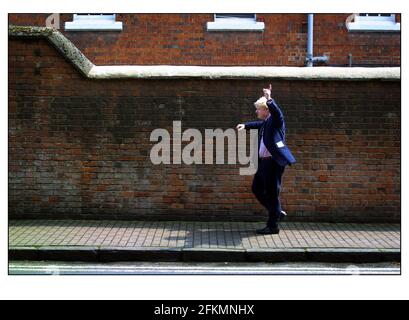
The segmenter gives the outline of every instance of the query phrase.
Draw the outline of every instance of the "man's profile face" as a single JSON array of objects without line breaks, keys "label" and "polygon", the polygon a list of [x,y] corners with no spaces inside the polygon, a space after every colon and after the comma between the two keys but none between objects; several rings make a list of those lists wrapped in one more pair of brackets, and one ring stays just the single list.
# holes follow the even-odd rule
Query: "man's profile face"
[{"label": "man's profile face", "polygon": [[269,116],[270,113],[268,109],[263,107],[258,107],[257,109],[256,107],[256,112],[258,119],[264,120],[265,119]]}]

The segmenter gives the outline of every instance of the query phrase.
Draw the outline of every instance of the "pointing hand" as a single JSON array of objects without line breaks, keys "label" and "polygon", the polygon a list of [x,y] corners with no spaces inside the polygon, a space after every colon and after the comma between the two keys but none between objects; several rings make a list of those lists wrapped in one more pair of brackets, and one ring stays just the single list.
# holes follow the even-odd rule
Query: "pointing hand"
[{"label": "pointing hand", "polygon": [[272,86],[270,83],[269,88],[264,88],[263,91],[264,97],[268,100],[272,99],[271,98],[271,94]]}]

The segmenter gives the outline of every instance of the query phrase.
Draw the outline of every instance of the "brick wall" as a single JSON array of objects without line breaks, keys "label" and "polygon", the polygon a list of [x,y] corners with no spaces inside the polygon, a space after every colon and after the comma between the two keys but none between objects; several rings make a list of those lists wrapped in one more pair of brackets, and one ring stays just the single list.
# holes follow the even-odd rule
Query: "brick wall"
[{"label": "brick wall", "polygon": [[[85,80],[45,39],[9,39],[9,212],[11,217],[27,217],[146,218],[150,217],[196,219],[257,219],[266,217],[264,212],[251,193],[251,176],[239,176],[238,165],[152,165],[149,156],[153,143],[149,141],[150,133],[157,128],[166,128],[171,132],[172,120],[182,120],[182,129],[231,128],[237,124],[255,118],[253,103],[266,83],[255,80],[202,80],[198,79],[160,80]],[[400,82],[370,81],[357,82],[343,81],[277,81],[272,81],[274,94],[285,114],[287,129],[287,142],[299,163],[285,170],[282,194],[283,207],[294,218],[304,220],[360,220],[371,221],[400,218]]]},{"label": "brick wall", "polygon": [[[151,65],[160,64],[183,65],[271,65],[304,66],[307,42],[307,14],[257,14],[257,20],[265,22],[265,32],[206,32],[206,23],[213,20],[213,14],[117,14],[117,20],[123,22],[124,27],[122,32],[109,32],[105,31],[95,32],[66,32],[63,26],[66,21],[72,21],[72,14],[61,14],[61,30],[95,65],[116,64],[142,64]],[[344,14],[314,14],[314,56],[328,55],[330,59],[328,66],[348,66],[348,54],[352,54],[353,66],[400,66],[400,33],[376,32],[348,32],[344,23],[350,13]],[[44,26],[48,14],[9,14],[9,23],[16,25],[31,25]],[[401,15],[396,15],[399,22]]]}]

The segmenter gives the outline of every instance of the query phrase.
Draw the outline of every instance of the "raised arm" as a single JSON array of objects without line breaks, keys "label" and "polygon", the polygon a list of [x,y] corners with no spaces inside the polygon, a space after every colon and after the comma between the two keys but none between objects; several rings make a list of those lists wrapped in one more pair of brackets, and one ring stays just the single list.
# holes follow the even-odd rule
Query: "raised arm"
[{"label": "raised arm", "polygon": [[279,127],[283,126],[284,121],[284,117],[282,112],[280,108],[273,98],[271,98],[271,93],[272,85],[270,84],[268,89],[266,88],[263,89],[264,96],[266,97],[267,101],[267,105],[269,109],[271,115],[274,122]]}]

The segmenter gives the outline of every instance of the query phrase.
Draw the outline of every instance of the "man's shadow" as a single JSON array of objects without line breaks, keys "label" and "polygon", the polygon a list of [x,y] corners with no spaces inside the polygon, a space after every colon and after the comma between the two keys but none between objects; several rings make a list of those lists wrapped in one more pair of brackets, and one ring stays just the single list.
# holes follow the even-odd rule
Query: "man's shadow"
[{"label": "man's shadow", "polygon": [[[178,232],[182,231],[182,235],[174,236],[165,236],[163,239],[167,241],[175,243],[182,242],[184,243],[183,248],[222,249],[226,248],[231,249],[246,249],[254,247],[258,248],[262,247],[267,248],[269,247],[268,243],[272,243],[272,247],[276,247],[274,243],[273,237],[277,237],[277,235],[260,235],[256,233],[256,230],[262,228],[265,223],[263,222],[246,222],[244,226],[239,223],[233,222],[219,222],[214,226],[200,226],[201,222],[196,225],[193,221],[191,227],[187,227],[182,230],[179,228],[166,228],[167,232]],[[281,228],[288,230],[297,228],[301,230],[302,226],[295,226],[287,223],[283,223]]]}]

